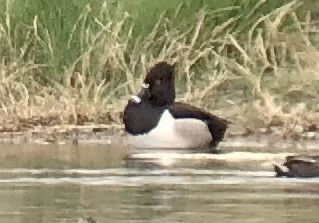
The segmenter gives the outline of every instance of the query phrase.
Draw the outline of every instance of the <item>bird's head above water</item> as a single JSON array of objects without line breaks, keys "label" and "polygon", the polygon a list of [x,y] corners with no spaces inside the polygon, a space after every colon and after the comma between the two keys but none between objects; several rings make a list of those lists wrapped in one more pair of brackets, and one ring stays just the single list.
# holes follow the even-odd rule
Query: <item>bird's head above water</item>
[{"label": "bird's head above water", "polygon": [[159,62],[154,66],[150,69],[145,78],[141,88],[137,95],[132,96],[132,100],[138,103],[143,102],[141,101],[147,102],[155,106],[167,106],[172,104],[175,100],[175,89],[174,76],[173,72],[174,72],[173,66],[165,62]]}]

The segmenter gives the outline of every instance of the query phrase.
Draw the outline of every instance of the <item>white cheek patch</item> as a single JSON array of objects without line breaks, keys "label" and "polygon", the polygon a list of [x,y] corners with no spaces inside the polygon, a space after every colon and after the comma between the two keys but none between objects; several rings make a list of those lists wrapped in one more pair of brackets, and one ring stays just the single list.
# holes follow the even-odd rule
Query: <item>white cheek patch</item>
[{"label": "white cheek patch", "polygon": [[132,97],[131,95],[131,100],[138,104],[141,102],[141,98],[135,95],[133,95]]}]

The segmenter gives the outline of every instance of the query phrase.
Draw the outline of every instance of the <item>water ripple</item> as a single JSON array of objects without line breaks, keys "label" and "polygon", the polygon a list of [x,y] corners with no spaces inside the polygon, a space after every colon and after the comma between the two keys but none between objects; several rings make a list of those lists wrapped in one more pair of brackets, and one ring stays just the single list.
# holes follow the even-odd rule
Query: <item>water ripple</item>
[{"label": "water ripple", "polygon": [[21,184],[47,184],[51,185],[62,184],[93,185],[115,185],[130,186],[153,185],[228,185],[251,184],[287,184],[298,183],[307,184],[312,183],[319,184],[319,178],[305,179],[297,179],[275,178],[273,172],[261,171],[220,170],[181,169],[155,170],[127,169],[125,168],[120,168],[116,169],[98,169],[94,170],[90,169],[69,169],[65,170],[49,169],[0,169],[0,183]]}]

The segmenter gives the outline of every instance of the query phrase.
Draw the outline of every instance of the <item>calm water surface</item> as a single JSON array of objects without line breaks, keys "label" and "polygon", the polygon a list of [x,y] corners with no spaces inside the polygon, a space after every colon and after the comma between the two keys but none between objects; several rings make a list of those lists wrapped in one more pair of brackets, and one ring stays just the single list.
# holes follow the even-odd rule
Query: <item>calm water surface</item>
[{"label": "calm water surface", "polygon": [[318,222],[319,216],[319,179],[276,179],[271,171],[249,169],[245,171],[227,167],[218,169],[207,167],[198,168],[166,167],[160,167],[149,165],[139,165],[139,160],[126,162],[128,151],[122,147],[91,146],[31,145],[1,145],[0,150],[0,222],[12,223],[29,222],[78,222],[81,217],[91,216],[99,222],[193,222],[217,222],[221,223],[238,222],[249,222],[253,223],[274,222],[298,223],[303,222]]}]

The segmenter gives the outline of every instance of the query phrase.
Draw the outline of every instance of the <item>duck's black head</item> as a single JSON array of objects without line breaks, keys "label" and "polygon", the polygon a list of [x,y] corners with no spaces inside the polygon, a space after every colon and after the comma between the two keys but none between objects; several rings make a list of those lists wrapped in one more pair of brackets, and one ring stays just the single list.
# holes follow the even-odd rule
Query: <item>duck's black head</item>
[{"label": "duck's black head", "polygon": [[159,62],[154,66],[150,69],[145,78],[140,91],[136,97],[137,101],[147,101],[151,104],[155,106],[167,106],[172,104],[175,100],[175,87],[173,70],[173,66],[165,62]]}]

